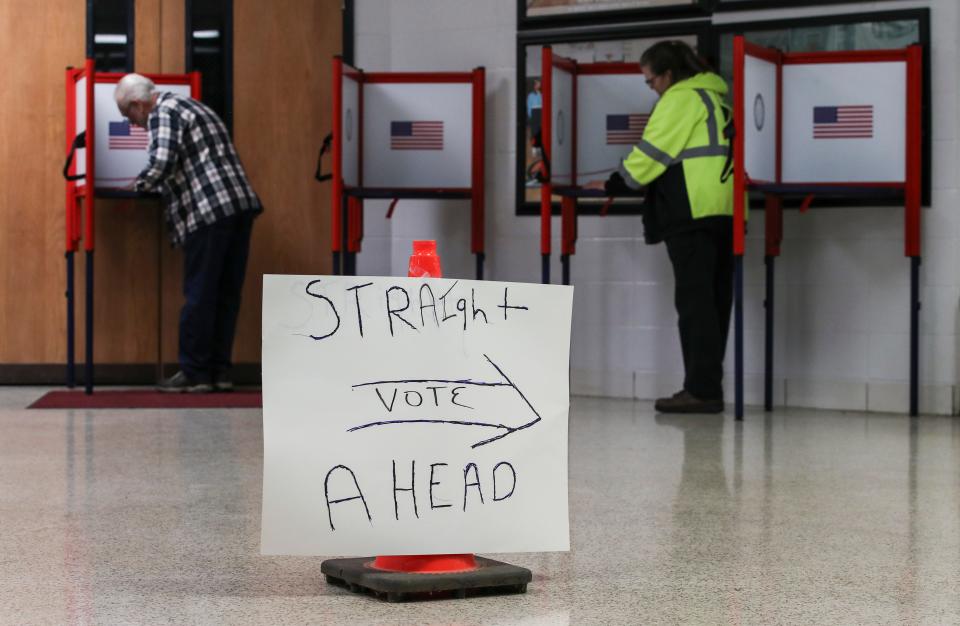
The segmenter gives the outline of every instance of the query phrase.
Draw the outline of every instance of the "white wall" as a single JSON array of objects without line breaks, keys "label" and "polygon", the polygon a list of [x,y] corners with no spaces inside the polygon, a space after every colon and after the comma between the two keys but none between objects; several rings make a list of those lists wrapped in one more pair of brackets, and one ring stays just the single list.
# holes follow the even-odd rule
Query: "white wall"
[{"label": "white wall", "polygon": [[[827,210],[785,214],[783,253],[777,263],[775,402],[792,406],[905,412],[908,398],[909,262],[903,255],[903,210],[889,207]],[[465,71],[481,65],[487,68],[487,279],[539,281],[539,219],[514,214],[515,123],[516,0],[356,0],[356,65],[367,70]],[[576,286],[570,387],[575,394],[651,398],[676,391],[682,385],[682,365],[672,302],[673,281],[664,246],[644,246],[639,217],[581,218],[577,252],[572,263],[572,282]],[[882,2],[718,14],[714,21],[750,21],[819,14],[931,7],[933,144],[932,207],[924,210],[920,363],[922,412],[952,414],[958,404],[958,332],[960,201],[958,186],[958,117],[957,34],[960,30],[960,5],[953,0]],[[437,238],[446,276],[472,278],[475,264],[469,252],[469,206],[460,202],[401,201],[390,224],[384,218],[386,202],[367,202],[365,247],[358,260],[358,274],[404,274],[413,238]],[[745,267],[745,390],[748,404],[762,403],[764,311],[763,212],[752,218]],[[728,400],[732,400],[732,341],[726,363]],[[552,277],[561,275],[555,253]]]}]

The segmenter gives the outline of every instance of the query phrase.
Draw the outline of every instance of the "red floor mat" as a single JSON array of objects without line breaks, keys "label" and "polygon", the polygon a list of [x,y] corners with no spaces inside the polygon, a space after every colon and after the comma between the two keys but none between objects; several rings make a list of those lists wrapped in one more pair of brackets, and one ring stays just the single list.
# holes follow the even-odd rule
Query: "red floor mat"
[{"label": "red floor mat", "polygon": [[262,408],[262,395],[259,390],[253,391],[238,390],[225,393],[164,393],[154,390],[95,390],[89,396],[82,390],[50,391],[28,407],[36,409],[125,409],[158,408],[184,409],[195,408]]}]

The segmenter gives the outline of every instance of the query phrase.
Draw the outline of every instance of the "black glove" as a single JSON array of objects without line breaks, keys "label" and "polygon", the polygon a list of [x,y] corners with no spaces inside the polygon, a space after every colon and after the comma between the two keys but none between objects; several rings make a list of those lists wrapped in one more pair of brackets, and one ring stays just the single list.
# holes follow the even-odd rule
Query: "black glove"
[{"label": "black glove", "polygon": [[616,171],[610,175],[604,185],[604,192],[609,196],[618,196],[643,195],[643,190],[634,189],[627,185],[626,181],[620,173]]}]

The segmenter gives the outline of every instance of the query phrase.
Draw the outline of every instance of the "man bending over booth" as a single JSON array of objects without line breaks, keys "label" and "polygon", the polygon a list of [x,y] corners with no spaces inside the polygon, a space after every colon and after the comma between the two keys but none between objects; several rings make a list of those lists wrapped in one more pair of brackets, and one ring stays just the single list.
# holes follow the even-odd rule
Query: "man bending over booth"
[{"label": "man bending over booth", "polygon": [[160,192],[164,203],[166,220],[172,244],[182,246],[184,254],[183,290],[185,301],[180,314],[178,358],[181,370],[159,383],[159,390],[170,392],[192,392],[227,391],[233,388],[229,373],[231,355],[248,255],[253,220],[264,209],[250,184],[224,124],[214,111],[201,102],[181,95],[157,91],[152,80],[137,74],[128,74],[119,81],[114,96],[120,113],[133,124],[150,131],[149,163],[132,184],[136,191]]}]

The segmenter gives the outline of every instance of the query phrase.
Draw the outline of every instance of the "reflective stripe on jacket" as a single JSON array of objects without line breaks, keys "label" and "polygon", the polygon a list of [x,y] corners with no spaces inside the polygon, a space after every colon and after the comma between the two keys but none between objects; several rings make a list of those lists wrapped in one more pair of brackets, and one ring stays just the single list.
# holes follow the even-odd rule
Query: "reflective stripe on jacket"
[{"label": "reflective stripe on jacket", "polygon": [[641,141],[621,163],[620,171],[628,185],[639,188],[657,181],[654,203],[668,231],[682,229],[684,222],[714,216],[733,216],[733,191],[732,176],[722,180],[730,144],[723,131],[728,119],[721,104],[728,88],[722,78],[713,73],[705,72],[674,84],[665,91],[656,105],[644,130]]}]

